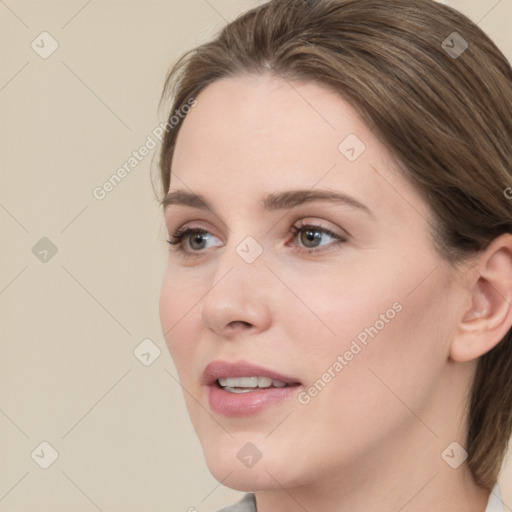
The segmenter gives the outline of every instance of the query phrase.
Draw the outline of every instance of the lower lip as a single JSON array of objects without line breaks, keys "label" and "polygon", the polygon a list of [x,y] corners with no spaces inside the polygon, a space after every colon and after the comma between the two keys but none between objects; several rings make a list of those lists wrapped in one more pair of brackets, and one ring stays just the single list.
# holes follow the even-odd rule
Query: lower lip
[{"label": "lower lip", "polygon": [[209,391],[208,396],[210,406],[214,411],[228,417],[236,417],[247,416],[261,412],[272,405],[286,400],[296,395],[302,386],[297,385],[280,388],[272,388],[262,389],[255,391],[240,393],[234,393],[225,391],[216,384],[208,386]]}]

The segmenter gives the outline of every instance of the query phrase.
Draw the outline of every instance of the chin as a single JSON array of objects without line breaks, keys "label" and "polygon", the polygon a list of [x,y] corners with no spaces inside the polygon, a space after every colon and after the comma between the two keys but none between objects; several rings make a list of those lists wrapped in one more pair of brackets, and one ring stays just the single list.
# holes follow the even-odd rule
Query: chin
[{"label": "chin", "polygon": [[282,487],[293,487],[304,484],[302,471],[307,468],[301,468],[299,464],[290,465],[287,461],[295,459],[294,454],[287,454],[263,439],[251,441],[249,435],[230,437],[226,434],[225,439],[206,442],[202,442],[203,449],[207,466],[213,477],[226,486],[235,490],[250,492],[261,490],[283,489]]},{"label": "chin", "polygon": [[253,468],[252,470],[248,469],[242,470],[240,468],[228,475],[229,471],[225,472],[223,467],[219,467],[215,463],[214,467],[208,466],[213,477],[223,485],[234,490],[245,492],[253,492],[261,490],[268,490],[274,488],[278,488],[275,481],[267,474]]},{"label": "chin", "polygon": [[263,490],[281,489],[280,483],[285,480],[273,466],[264,465],[261,460],[253,468],[246,468],[239,465],[235,465],[230,461],[215,460],[211,461],[208,457],[206,461],[209,470],[213,477],[223,485],[232,489],[245,492],[253,492]]}]

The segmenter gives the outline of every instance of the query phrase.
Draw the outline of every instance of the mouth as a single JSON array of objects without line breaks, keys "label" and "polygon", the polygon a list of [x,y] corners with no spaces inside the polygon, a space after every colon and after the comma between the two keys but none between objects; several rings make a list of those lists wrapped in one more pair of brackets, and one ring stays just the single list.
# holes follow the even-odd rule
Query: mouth
[{"label": "mouth", "polygon": [[302,385],[298,379],[281,374],[272,370],[243,361],[232,363],[225,361],[218,360],[210,363],[203,372],[203,384],[207,387],[210,406],[216,412],[225,416],[244,416],[261,412],[269,406],[286,400],[298,392]]},{"label": "mouth", "polygon": [[225,391],[233,393],[240,393],[253,392],[260,389],[279,388],[287,387],[295,384],[288,384],[282,381],[265,376],[253,376],[249,377],[236,377],[218,378],[215,382],[219,387]]}]

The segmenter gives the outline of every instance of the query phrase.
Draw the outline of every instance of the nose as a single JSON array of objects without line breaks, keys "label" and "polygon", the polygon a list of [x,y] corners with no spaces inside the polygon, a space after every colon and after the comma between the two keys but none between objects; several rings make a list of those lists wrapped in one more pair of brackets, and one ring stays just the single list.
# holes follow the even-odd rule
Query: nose
[{"label": "nose", "polygon": [[270,327],[272,320],[271,306],[272,302],[270,281],[271,273],[262,261],[247,263],[240,258],[233,248],[232,252],[228,250],[219,260],[225,259],[218,264],[214,280],[210,290],[202,300],[200,306],[200,320],[203,326],[221,338],[231,339],[242,334],[255,334],[263,332]]}]

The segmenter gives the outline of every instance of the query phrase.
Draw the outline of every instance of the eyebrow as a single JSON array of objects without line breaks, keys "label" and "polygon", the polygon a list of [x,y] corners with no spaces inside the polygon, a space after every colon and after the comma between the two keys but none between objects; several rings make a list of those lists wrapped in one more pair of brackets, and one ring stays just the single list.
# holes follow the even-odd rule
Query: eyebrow
[{"label": "eyebrow", "polygon": [[[272,193],[266,196],[263,200],[259,201],[260,206],[267,211],[272,211],[284,209],[290,209],[303,204],[312,202],[321,201],[349,206],[364,211],[373,218],[374,216],[369,208],[361,202],[350,196],[343,193],[326,190],[299,189],[282,192]],[[161,203],[165,211],[171,205],[187,206],[209,211],[216,215],[214,209],[208,201],[202,195],[184,190],[177,190],[166,194]]]}]

